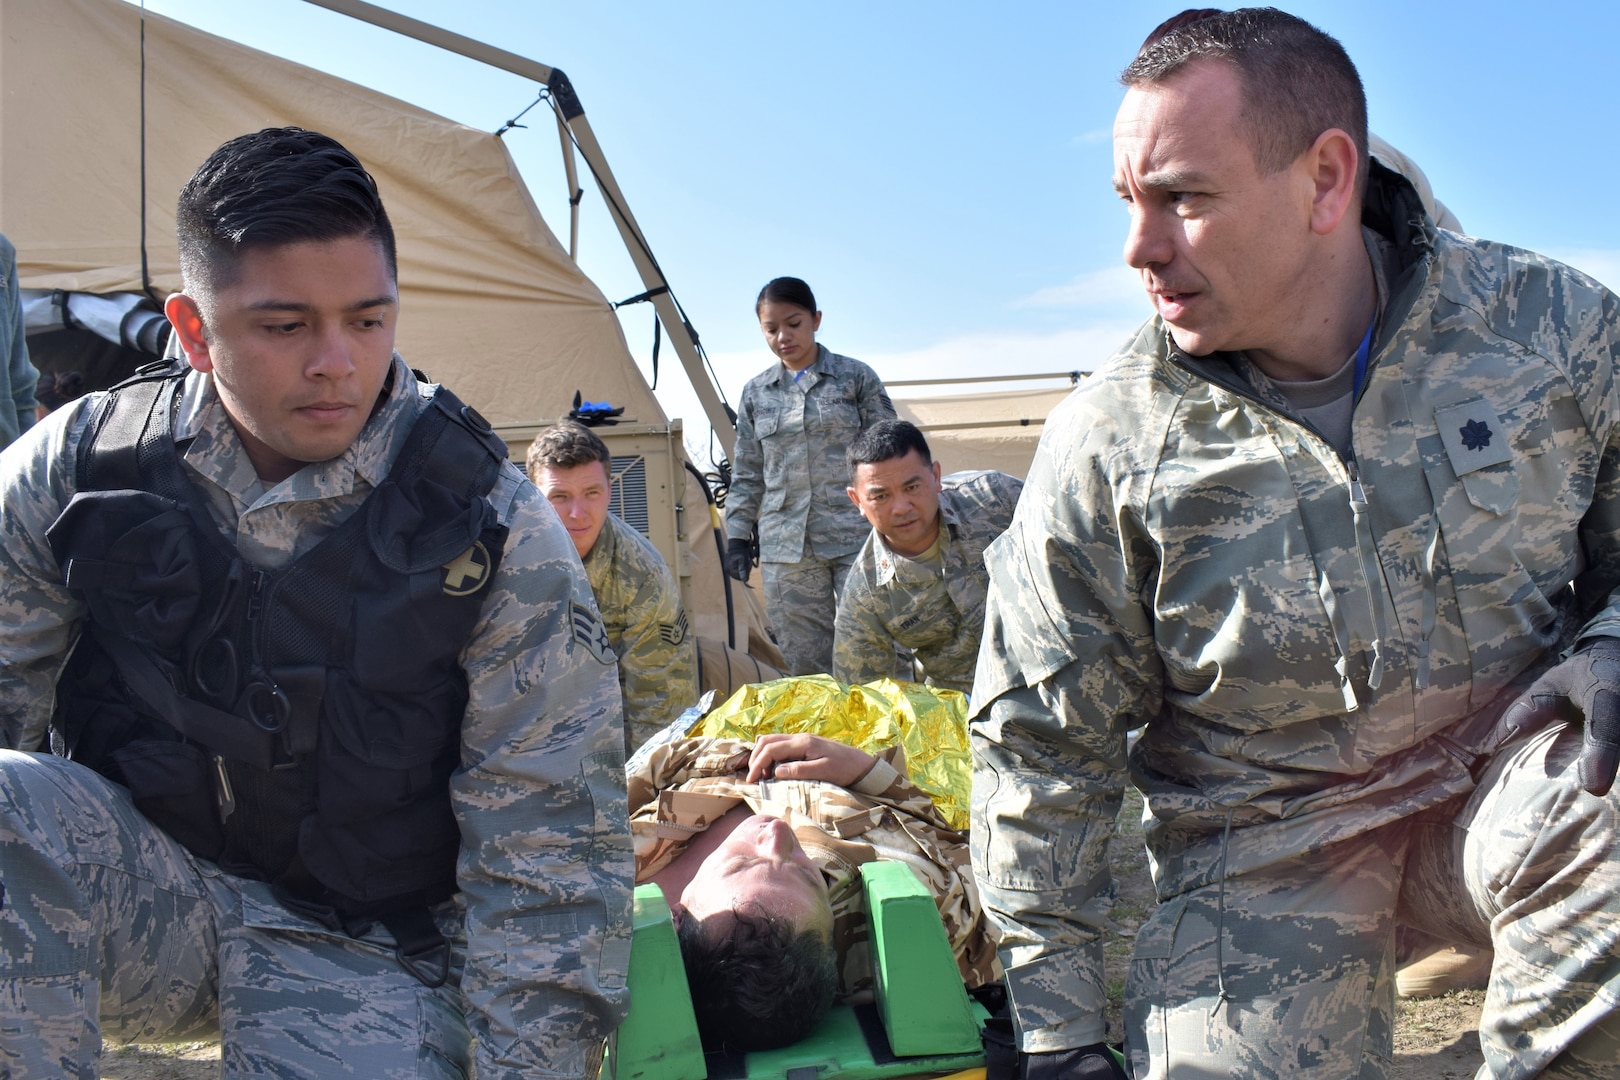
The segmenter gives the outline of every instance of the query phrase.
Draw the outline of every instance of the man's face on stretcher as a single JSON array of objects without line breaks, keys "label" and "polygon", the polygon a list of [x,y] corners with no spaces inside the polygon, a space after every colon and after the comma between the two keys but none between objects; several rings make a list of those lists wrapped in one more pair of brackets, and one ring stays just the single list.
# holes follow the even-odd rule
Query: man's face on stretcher
[{"label": "man's face on stretcher", "polygon": [[817,929],[830,933],[832,920],[827,884],[821,871],[806,853],[785,821],[756,814],[740,823],[708,857],[679,897],[687,916],[703,922],[706,936],[719,936],[730,932],[731,911],[781,916],[802,931]]}]

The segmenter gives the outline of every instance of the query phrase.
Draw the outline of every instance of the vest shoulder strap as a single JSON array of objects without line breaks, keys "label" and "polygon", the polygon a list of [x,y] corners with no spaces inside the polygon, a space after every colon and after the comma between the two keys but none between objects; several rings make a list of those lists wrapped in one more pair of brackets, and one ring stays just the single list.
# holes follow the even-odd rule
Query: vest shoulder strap
[{"label": "vest shoulder strap", "polygon": [[[419,476],[470,496],[485,496],[492,489],[509,451],[484,417],[441,384],[435,390],[394,467],[392,477],[405,486]],[[440,440],[449,440],[439,453],[434,452]]]},{"label": "vest shoulder strap", "polygon": [[499,557],[491,542],[504,545],[506,529],[496,524],[496,513],[487,498],[507,458],[505,445],[482,417],[441,385],[417,419],[390,472],[369,501],[365,522],[371,547],[385,566],[400,573],[414,573],[443,566],[481,542],[489,555]]},{"label": "vest shoulder strap", "polygon": [[108,391],[91,420],[77,460],[75,483],[79,491],[101,491],[143,488],[168,498],[181,499],[188,489],[173,447],[173,416],[183,384],[185,369],[167,360],[140,367],[134,376]]}]

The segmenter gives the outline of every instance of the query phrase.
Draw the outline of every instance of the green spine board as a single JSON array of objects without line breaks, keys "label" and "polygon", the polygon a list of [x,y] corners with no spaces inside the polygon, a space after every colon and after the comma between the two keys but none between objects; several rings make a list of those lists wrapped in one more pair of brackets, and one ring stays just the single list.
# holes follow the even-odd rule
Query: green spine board
[{"label": "green spine board", "polygon": [[671,911],[658,885],[649,884],[636,887],[633,899],[633,936],[628,978],[631,1010],[618,1030],[612,1061],[615,1080],[705,1080],[707,1071]]},{"label": "green spine board", "polygon": [[901,862],[879,861],[862,866],[867,903],[876,1000],[892,1049],[897,1056],[978,1052],[982,1046],[978,1026],[933,897],[910,869]]}]

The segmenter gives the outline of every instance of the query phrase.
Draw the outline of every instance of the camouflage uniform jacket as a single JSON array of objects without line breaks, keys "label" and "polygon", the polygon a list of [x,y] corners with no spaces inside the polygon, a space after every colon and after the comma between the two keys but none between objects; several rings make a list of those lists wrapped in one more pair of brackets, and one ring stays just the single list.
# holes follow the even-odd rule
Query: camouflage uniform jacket
[{"label": "camouflage uniform jacket", "polygon": [[984,564],[984,549],[1009,526],[1023,481],[995,470],[951,474],[944,479],[938,502],[942,525],[943,573],[893,554],[874,528],[857,556],[838,604],[835,626],[834,677],[848,683],[865,683],[891,674],[894,641],[912,651],[928,683],[970,693],[984,620],[987,574]]},{"label": "camouflage uniform jacket", "polygon": [[[511,534],[494,583],[462,657],[470,694],[461,726],[462,766],[451,779],[451,803],[463,836],[457,876],[466,912],[467,957],[462,983],[480,1077],[584,1076],[600,1040],[622,1017],[628,952],[631,862],[622,783],[622,716],[614,661],[572,543],[538,490],[513,466],[505,467],[488,498]],[[187,475],[207,499],[212,516],[249,562],[278,567],[305,552],[355,511],[386,474],[422,409],[425,390],[396,356],[384,401],[343,456],[309,465],[275,486],[259,481],[207,375],[189,376],[174,425]],[[65,587],[44,535],[74,492],[77,451],[99,393],[54,413],[0,458],[0,658],[0,730],[10,748],[37,751],[47,731],[56,674],[75,640],[84,610]],[[303,925],[289,912],[288,930]]]},{"label": "camouflage uniform jacket", "polygon": [[1148,799],[1147,835],[1160,899],[1389,823],[1471,789],[1470,763],[1497,743],[1494,716],[1578,635],[1620,635],[1620,614],[1608,597],[1620,580],[1620,306],[1592,279],[1534,253],[1433,230],[1409,186],[1375,164],[1364,221],[1379,285],[1381,318],[1353,419],[1351,460],[1275,402],[1261,400],[1238,355],[1182,355],[1155,318],[1051,414],[1010,529],[987,552],[991,589],[970,727],[975,753],[973,860],[984,901],[1003,934],[1002,955],[1026,1050],[1084,1045],[1102,1036],[1102,930],[1110,891],[1106,846],[1125,781],[1125,731],[1148,724],[1130,756],[1130,776]]},{"label": "camouflage uniform jacket", "polygon": [[746,539],[758,530],[761,561],[796,563],[808,552],[819,558],[845,557],[859,548],[869,527],[846,495],[849,473],[845,451],[856,435],[873,423],[896,415],[882,382],[869,366],[818,345],[818,357],[795,382],[794,373],[779,363],[746,383],[740,400],[732,483],[726,505],[727,537]]},{"label": "camouflage uniform jacket", "polygon": [[946,824],[929,797],[907,780],[903,748],[886,749],[870,772],[849,789],[819,781],[770,780],[744,783],[751,743],[731,739],[689,738],[653,750],[628,777],[637,882],[645,882],[675,859],[691,838],[741,802],[754,812],[788,821],[805,851],[821,868],[829,883],[842,998],[870,989],[871,975],[863,894],[858,867],[878,859],[902,860],[934,894],[965,983],[974,987],[1000,978],[992,939],[973,883],[964,836]]},{"label": "camouflage uniform jacket", "polygon": [[698,690],[696,650],[674,576],[655,546],[633,527],[610,513],[583,563],[614,652],[617,656],[629,747],[633,750],[697,702]]}]

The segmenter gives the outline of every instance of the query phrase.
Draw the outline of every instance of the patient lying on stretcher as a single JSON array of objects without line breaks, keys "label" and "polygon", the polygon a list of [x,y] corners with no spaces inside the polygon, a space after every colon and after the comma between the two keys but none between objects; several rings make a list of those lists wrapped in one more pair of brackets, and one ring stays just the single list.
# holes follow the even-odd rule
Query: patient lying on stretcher
[{"label": "patient lying on stretcher", "polygon": [[628,780],[637,883],[660,884],[674,914],[700,1031],[707,1048],[747,1051],[787,1045],[804,1037],[834,1002],[870,994],[871,969],[858,867],[877,858],[906,862],[933,894],[966,985],[976,987],[1001,978],[993,941],[973,882],[965,836],[948,825],[929,797],[906,778],[904,751],[892,746],[877,756],[814,734],[765,734],[754,743],[697,736],[660,746],[633,764]]}]

